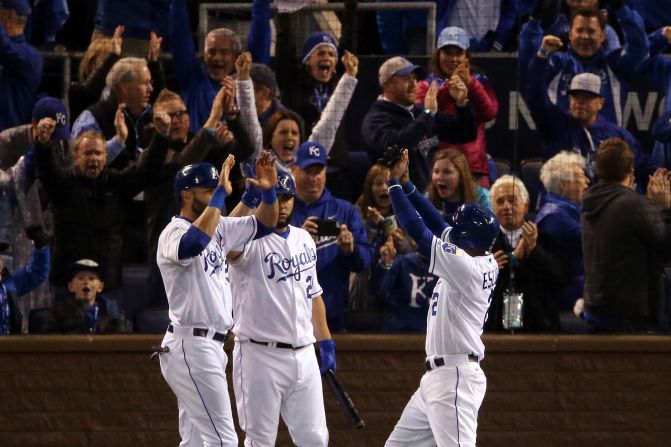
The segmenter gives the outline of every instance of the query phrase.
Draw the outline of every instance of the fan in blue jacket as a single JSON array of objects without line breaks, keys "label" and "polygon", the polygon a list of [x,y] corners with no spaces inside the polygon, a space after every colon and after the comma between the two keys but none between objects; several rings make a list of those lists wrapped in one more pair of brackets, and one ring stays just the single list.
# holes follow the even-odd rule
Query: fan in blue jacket
[{"label": "fan in blue jacket", "polygon": [[[547,78],[544,86],[548,91],[553,103],[565,111],[569,110],[568,85],[576,74],[587,72],[597,74],[602,80],[600,93],[605,99],[603,115],[609,122],[622,125],[622,108],[628,94],[628,83],[634,75],[636,70],[648,56],[649,48],[648,40],[641,17],[625,5],[620,6],[624,0],[609,0],[609,12],[617,19],[624,36],[624,47],[617,50],[608,52],[602,45],[605,38],[606,19],[598,10],[582,10],[573,18],[569,32],[570,45],[566,52],[556,52],[549,56],[550,61]],[[520,35],[518,54],[523,88],[533,75],[524,71],[541,46],[544,32],[539,19],[533,18],[523,25]]]},{"label": "fan in blue jacket", "polygon": [[213,101],[221,86],[221,82],[225,77],[234,73],[235,68],[234,64],[237,57],[242,51],[240,37],[233,31],[227,28],[218,28],[210,31],[205,38],[203,54],[203,60],[199,61],[197,57],[197,50],[191,35],[188,9],[186,0],[173,0],[170,9],[170,19],[172,34],[172,52],[175,71],[182,96],[189,112],[190,124],[189,130],[195,134],[208,119]]},{"label": "fan in blue jacket", "polygon": [[[344,312],[349,296],[349,273],[361,271],[370,264],[373,256],[373,248],[368,241],[364,225],[357,209],[349,202],[333,197],[325,186],[327,157],[326,150],[320,144],[308,141],[301,145],[296,154],[296,162],[291,169],[296,181],[296,194],[294,208],[290,223],[295,226],[303,228],[316,238],[317,256],[317,272],[324,291],[323,297],[326,308],[328,326],[333,331],[342,331],[345,327]],[[336,220],[338,227],[338,234],[323,234],[326,224],[319,221]]]},{"label": "fan in blue jacket", "polygon": [[38,89],[41,81],[42,75],[43,58],[37,49],[29,45],[24,34],[27,19],[30,14],[30,7],[27,0],[0,0],[0,131],[30,122],[31,112],[36,101]]},{"label": "fan in blue jacket", "polygon": [[[21,331],[21,316],[16,307],[16,299],[34,289],[47,279],[50,266],[50,251],[45,233],[38,227],[26,228],[26,234],[35,242],[27,267],[18,269],[11,272],[4,266],[3,257],[0,255],[0,335],[6,335],[12,333],[17,333]],[[4,252],[10,246],[6,241],[0,241],[0,253]]]},{"label": "fan in blue jacket", "polygon": [[644,64],[641,71],[645,73],[652,86],[657,90],[665,94],[664,112],[653,125],[651,131],[655,143],[652,154],[653,164],[667,168],[671,167],[671,56],[661,53],[671,46],[671,26],[666,26],[649,35],[651,56]]},{"label": "fan in blue jacket", "polygon": [[[568,90],[570,103],[570,112],[565,112],[557,105],[552,104],[545,86],[550,72],[550,60],[540,49],[529,65],[529,73],[527,101],[531,113],[544,144],[543,157],[546,160],[563,150],[569,150],[580,153],[587,160],[586,173],[593,183],[596,179],[595,154],[603,140],[613,137],[622,138],[629,144],[635,155],[636,177],[639,185],[646,185],[649,172],[648,157],[642,150],[635,138],[626,130],[606,120],[600,113],[607,99],[602,96],[601,79],[592,73],[580,73],[572,79]],[[558,37],[546,36],[543,40],[543,50],[552,57],[552,52],[562,45]]]}]

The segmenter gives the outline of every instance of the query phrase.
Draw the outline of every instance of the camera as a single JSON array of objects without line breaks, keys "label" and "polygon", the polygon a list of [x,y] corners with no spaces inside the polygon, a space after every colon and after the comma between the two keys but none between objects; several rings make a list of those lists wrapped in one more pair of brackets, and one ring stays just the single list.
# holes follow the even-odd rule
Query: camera
[{"label": "camera", "polygon": [[333,219],[319,219],[316,221],[317,227],[317,236],[335,236],[337,237],[340,233],[340,227],[337,221]]}]

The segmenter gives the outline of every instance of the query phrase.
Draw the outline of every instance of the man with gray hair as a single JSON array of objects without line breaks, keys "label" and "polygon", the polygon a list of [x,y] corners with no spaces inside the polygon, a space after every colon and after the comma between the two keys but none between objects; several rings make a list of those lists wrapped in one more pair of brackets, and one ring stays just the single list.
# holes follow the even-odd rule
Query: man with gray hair
[{"label": "man with gray hair", "polygon": [[[553,272],[565,270],[553,255],[539,243],[537,225],[533,222],[525,219],[529,209],[529,194],[522,181],[517,177],[510,175],[504,175],[493,184],[490,193],[493,211],[500,223],[501,230],[492,250],[500,269],[484,329],[489,332],[514,329],[529,332],[559,330],[559,321],[556,303],[545,295],[546,281],[552,279]],[[504,300],[509,299],[516,294],[522,294],[523,299],[522,318],[522,327],[513,328],[506,319],[507,315],[504,306]]]},{"label": "man with gray hair", "polygon": [[240,38],[234,31],[226,28],[220,28],[210,31],[205,38],[203,56],[203,61],[197,60],[197,51],[191,35],[187,5],[187,0],[173,0],[171,5],[172,51],[174,65],[182,96],[189,112],[190,122],[190,131],[196,133],[208,119],[213,101],[221,86],[223,79],[234,72],[234,62],[242,50]]},{"label": "man with gray hair", "polygon": [[567,273],[562,284],[556,282],[547,282],[545,291],[547,295],[553,298],[559,307],[559,311],[571,317],[574,304],[583,295],[584,273],[580,221],[581,203],[589,185],[589,180],[584,172],[585,160],[580,154],[567,151],[562,151],[547,161],[540,170],[540,178],[547,192],[544,203],[535,220],[538,230],[538,239],[540,244],[558,258],[558,262],[563,262],[564,268],[558,271]]},{"label": "man with gray hair", "polygon": [[149,142],[143,139],[145,128],[151,127],[153,119],[152,111],[149,105],[153,91],[152,74],[145,59],[132,57],[128,57],[118,60],[108,74],[106,80],[109,95],[87,109],[77,118],[72,127],[72,137],[75,138],[83,132],[89,130],[99,132],[105,137],[108,156],[108,163],[115,169],[122,169],[138,158],[140,152],[147,147]]}]

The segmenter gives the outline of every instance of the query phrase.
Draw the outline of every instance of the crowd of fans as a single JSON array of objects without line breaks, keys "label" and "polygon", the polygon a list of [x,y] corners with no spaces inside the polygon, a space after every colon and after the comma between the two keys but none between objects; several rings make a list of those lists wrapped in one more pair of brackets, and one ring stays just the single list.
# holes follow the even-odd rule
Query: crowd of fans
[{"label": "crowd of fans", "polygon": [[[492,251],[501,268],[484,331],[508,330],[511,293],[523,296],[521,331],[614,332],[668,331],[671,299],[663,271],[671,250],[671,58],[671,5],[664,1],[587,0],[467,1],[437,2],[439,36],[426,70],[399,55],[418,47],[418,23],[427,18],[415,11],[380,12],[376,15],[381,46],[390,56],[377,69],[380,93],[359,125],[364,148],[351,148],[345,116],[358,84],[356,1],[346,0],[340,40],[321,30],[308,35],[298,56],[290,13],[271,13],[271,0],[254,0],[246,52],[241,37],[228,28],[215,28],[206,35],[201,59],[193,42],[187,0],[137,1],[99,0],[94,32],[78,68],[78,78],[66,92],[67,104],[40,91],[44,57],[31,43],[38,38],[52,41],[57,30],[46,27],[37,37],[30,32],[47,14],[27,0],[0,0],[0,252],[0,334],[22,332],[21,308],[30,314],[31,332],[122,332],[136,329],[143,310],[167,308],[165,293],[155,260],[158,235],[177,211],[172,189],[174,174],[185,165],[203,160],[220,166],[229,154],[235,155],[234,191],[225,204],[229,211],[240,201],[252,209],[257,198],[245,192],[245,178],[254,176],[254,160],[265,150],[277,158],[277,168],[295,176],[296,195],[291,224],[306,229],[316,240],[318,273],[331,331],[424,331],[430,294],[438,278],[428,273],[429,259],[418,253],[414,241],[397,227],[386,186],[390,169],[376,162],[391,145],[409,149],[409,179],[448,220],[462,203],[476,203],[494,211],[502,230]],[[515,174],[498,175],[487,149],[486,124],[497,116],[496,71],[485,74],[471,63],[472,52],[508,50],[518,45],[520,85],[542,142],[541,205],[534,214],[527,185]],[[665,96],[664,113],[652,127],[655,147],[644,148],[622,125],[622,108],[630,81],[640,75]],[[122,282],[124,265],[147,265],[142,296],[132,296]],[[366,178],[354,179],[347,154],[364,149],[368,156]],[[160,55],[171,52],[174,71],[166,77]],[[36,294],[37,309],[21,306],[22,295]],[[52,11],[53,20],[63,23],[63,9]],[[272,22],[276,32],[274,59],[271,55]]]}]

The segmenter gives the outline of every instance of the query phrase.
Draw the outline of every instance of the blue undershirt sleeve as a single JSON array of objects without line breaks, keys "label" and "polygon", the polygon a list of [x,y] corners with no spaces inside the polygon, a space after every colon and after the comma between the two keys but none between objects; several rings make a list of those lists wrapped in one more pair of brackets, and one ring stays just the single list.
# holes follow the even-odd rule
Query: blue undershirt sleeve
[{"label": "blue undershirt sleeve", "polygon": [[436,237],[440,238],[444,231],[449,225],[446,223],[441,214],[427,198],[423,196],[409,180],[403,187],[404,190],[411,204],[417,211],[429,229]]},{"label": "blue undershirt sleeve", "polygon": [[424,256],[430,257],[433,238],[432,232],[427,228],[422,219],[413,207],[399,184],[397,179],[392,179],[388,182],[389,186],[389,193],[391,198],[395,216],[398,223],[405,232],[417,242],[417,251]]},{"label": "blue undershirt sleeve", "polygon": [[202,252],[208,245],[211,239],[207,234],[192,224],[180,240],[178,250],[178,259],[181,260],[196,256]]}]

